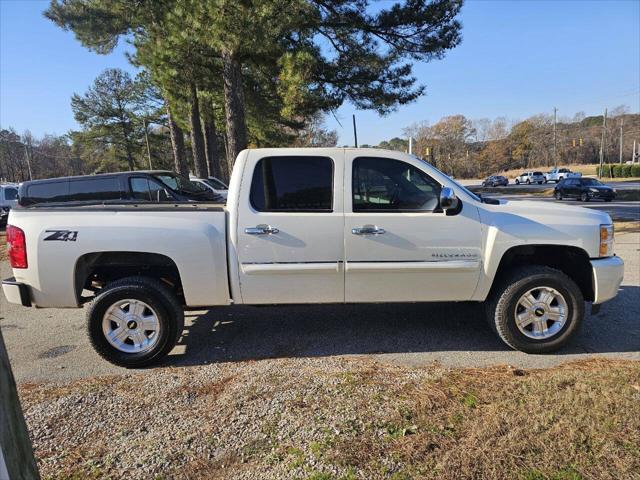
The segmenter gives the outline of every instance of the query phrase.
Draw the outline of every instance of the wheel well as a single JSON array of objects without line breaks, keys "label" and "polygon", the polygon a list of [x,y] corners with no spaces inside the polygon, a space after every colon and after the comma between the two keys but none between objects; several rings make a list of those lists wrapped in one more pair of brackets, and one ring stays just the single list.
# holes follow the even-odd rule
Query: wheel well
[{"label": "wheel well", "polygon": [[512,268],[522,265],[543,265],[560,270],[575,281],[587,301],[593,301],[594,295],[592,276],[592,269],[589,257],[586,251],[578,247],[555,245],[524,245],[511,248],[503,255],[496,273],[493,284]]},{"label": "wheel well", "polygon": [[179,301],[184,302],[180,276],[176,263],[170,258],[162,254],[140,252],[114,251],[110,252],[98,252],[85,254],[77,260],[75,270],[75,292],[79,304],[83,303],[91,297],[82,297],[83,290],[88,290],[97,293],[109,283],[129,276],[143,276],[158,279],[173,289],[178,297]]}]

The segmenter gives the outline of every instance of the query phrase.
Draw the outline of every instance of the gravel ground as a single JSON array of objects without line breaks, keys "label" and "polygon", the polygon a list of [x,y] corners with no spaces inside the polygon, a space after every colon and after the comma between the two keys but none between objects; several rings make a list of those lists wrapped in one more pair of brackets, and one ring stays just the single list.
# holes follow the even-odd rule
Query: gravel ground
[{"label": "gravel ground", "polygon": [[280,359],[155,370],[153,375],[131,374],[80,380],[67,385],[23,384],[20,389],[25,414],[43,477],[61,479],[109,478],[145,479],[160,478],[353,480],[385,478],[395,480],[481,478],[577,479],[584,478],[638,478],[640,459],[640,362],[597,360],[543,370],[526,371],[509,367],[459,370],[435,366],[415,368],[393,366],[364,359]]}]

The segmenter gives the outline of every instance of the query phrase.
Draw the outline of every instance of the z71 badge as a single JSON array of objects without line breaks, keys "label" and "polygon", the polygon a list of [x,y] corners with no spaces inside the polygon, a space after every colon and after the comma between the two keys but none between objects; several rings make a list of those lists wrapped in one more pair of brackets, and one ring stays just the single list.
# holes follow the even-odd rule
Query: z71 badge
[{"label": "z71 badge", "polygon": [[44,238],[44,241],[76,241],[78,233],[78,231],[62,230],[46,230],[45,233],[50,233],[50,235]]}]

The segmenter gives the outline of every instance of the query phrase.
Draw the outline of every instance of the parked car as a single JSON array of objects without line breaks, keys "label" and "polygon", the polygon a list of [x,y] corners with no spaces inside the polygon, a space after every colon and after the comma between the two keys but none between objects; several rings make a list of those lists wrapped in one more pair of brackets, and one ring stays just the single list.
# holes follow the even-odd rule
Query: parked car
[{"label": "parked car", "polygon": [[24,182],[19,189],[19,205],[24,206],[29,206],[37,204],[56,204],[72,202],[77,203],[120,203],[127,201],[135,203],[144,202],[156,203],[169,202],[196,202],[219,201],[223,199],[200,184],[194,183],[188,179],[169,171],[132,171],[127,172],[71,177],[65,177]]},{"label": "parked car", "polygon": [[489,177],[483,181],[482,186],[485,187],[489,187],[506,186],[510,183],[509,182],[507,178],[503,176],[491,176]]},{"label": "parked car", "polygon": [[574,178],[583,176],[578,172],[573,172],[567,168],[554,168],[548,172],[544,174],[545,182],[549,182],[553,181],[553,182],[557,183],[566,178]]},{"label": "parked car", "polygon": [[538,353],[556,351],[576,333],[584,318],[585,300],[596,306],[614,297],[623,278],[623,261],[614,254],[612,218],[604,212],[529,201],[485,201],[426,162],[402,152],[375,149],[295,148],[243,150],[235,161],[226,205],[194,203],[151,204],[143,209],[129,202],[90,206],[69,204],[17,207],[9,213],[8,255],[14,276],[1,284],[8,302],[37,307],[79,307],[88,301],[87,329],[95,350],[111,363],[135,368],[157,362],[173,348],[184,330],[184,309],[231,305],[472,301],[485,303],[488,321],[505,344],[525,352]]},{"label": "parked car", "polygon": [[538,171],[527,171],[529,172],[524,172],[515,179],[515,183],[518,184],[522,183],[529,184],[535,183],[542,184],[545,182],[545,178],[542,172]]},{"label": "parked car", "polygon": [[612,201],[616,196],[616,189],[604,184],[593,178],[566,178],[554,187],[554,197],[558,200],[565,198],[575,198],[584,202],[587,202],[593,199],[601,199],[607,202]]},{"label": "parked car", "polygon": [[204,186],[208,189],[219,195],[226,201],[228,193],[228,186],[223,182],[215,177],[208,177],[204,179],[198,178],[194,176],[190,176],[190,180],[194,182],[198,183]]},{"label": "parked car", "polygon": [[12,184],[2,184],[0,187],[0,225],[5,225],[10,209],[16,206],[17,203],[18,185]]}]

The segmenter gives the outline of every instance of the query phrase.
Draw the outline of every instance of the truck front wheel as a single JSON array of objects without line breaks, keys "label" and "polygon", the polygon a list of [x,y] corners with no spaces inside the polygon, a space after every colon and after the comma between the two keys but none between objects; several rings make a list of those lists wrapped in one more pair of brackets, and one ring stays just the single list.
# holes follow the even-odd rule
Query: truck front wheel
[{"label": "truck front wheel", "polygon": [[487,314],[490,326],[505,343],[515,349],[528,353],[544,353],[556,351],[566,344],[581,325],[584,315],[584,298],[577,284],[561,271],[545,266],[525,266],[511,271],[494,289],[487,304]]},{"label": "truck front wheel", "polygon": [[163,282],[147,277],[128,277],[109,284],[92,302],[87,312],[87,328],[90,341],[98,354],[111,363],[128,368],[144,367],[158,362],[172,350],[182,333],[184,325],[184,312],[174,293]]}]

